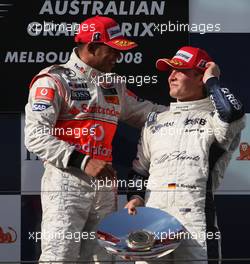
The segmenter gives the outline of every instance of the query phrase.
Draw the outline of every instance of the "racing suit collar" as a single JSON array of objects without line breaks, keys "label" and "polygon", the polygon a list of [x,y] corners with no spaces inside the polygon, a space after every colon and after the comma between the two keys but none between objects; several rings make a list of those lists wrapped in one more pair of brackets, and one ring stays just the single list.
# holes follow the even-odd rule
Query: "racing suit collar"
[{"label": "racing suit collar", "polygon": [[180,101],[171,103],[170,106],[170,111],[182,111],[199,110],[206,110],[211,109],[212,112],[214,109],[214,108],[209,97],[204,98],[206,99],[197,100],[193,101],[181,102]]},{"label": "racing suit collar", "polygon": [[106,74],[102,72],[94,68],[93,68],[85,63],[78,57],[76,52],[77,48],[75,47],[72,52],[69,61],[65,64],[69,67],[75,71],[79,77],[84,77],[88,79],[91,79],[97,77],[95,76],[100,76]]}]

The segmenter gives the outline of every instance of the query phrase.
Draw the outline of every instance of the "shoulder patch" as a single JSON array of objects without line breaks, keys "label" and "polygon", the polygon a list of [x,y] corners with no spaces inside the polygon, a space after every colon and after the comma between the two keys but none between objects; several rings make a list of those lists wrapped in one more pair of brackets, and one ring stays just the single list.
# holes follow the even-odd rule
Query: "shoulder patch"
[{"label": "shoulder patch", "polygon": [[41,112],[45,110],[51,106],[50,104],[40,103],[41,102],[37,103],[34,103],[32,106],[32,111],[37,111]]},{"label": "shoulder patch", "polygon": [[157,112],[150,112],[147,117],[146,126],[148,127],[155,123],[156,123],[157,119],[157,114],[158,116]]},{"label": "shoulder patch", "polygon": [[37,87],[36,90],[35,97],[36,101],[37,99],[49,101],[53,101],[55,92],[53,88],[49,87]]}]

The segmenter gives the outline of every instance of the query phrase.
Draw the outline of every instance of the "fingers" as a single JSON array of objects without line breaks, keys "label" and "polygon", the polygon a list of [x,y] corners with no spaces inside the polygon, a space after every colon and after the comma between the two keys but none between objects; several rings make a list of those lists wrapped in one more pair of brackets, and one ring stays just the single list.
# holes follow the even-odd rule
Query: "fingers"
[{"label": "fingers", "polygon": [[208,69],[212,71],[210,72],[215,72],[220,74],[220,69],[218,65],[214,62],[210,61],[211,62],[207,62],[205,66],[207,71]]},{"label": "fingers", "polygon": [[127,203],[124,208],[127,208],[128,210],[128,214],[132,215],[136,215],[137,213],[136,207],[133,201],[131,201]]},{"label": "fingers", "polygon": [[135,206],[131,205],[127,205],[124,207],[128,209],[128,214],[131,215],[136,215],[137,211]]},{"label": "fingers", "polygon": [[207,62],[205,66],[207,68],[211,67],[216,65],[215,62],[209,61],[211,62]]},{"label": "fingers", "polygon": [[135,207],[130,207],[132,208],[128,208],[128,214],[132,215],[136,215],[137,213],[137,211]]},{"label": "fingers", "polygon": [[116,177],[116,173],[115,171],[110,164],[104,161],[95,159],[90,159],[87,163],[85,169],[85,173],[93,177],[104,178],[115,179]]},{"label": "fingers", "polygon": [[206,83],[206,81],[210,78],[215,77],[219,78],[220,76],[220,70],[218,66],[218,65],[215,64],[215,62],[211,62],[213,61],[206,63],[206,69],[203,76],[203,82]]}]

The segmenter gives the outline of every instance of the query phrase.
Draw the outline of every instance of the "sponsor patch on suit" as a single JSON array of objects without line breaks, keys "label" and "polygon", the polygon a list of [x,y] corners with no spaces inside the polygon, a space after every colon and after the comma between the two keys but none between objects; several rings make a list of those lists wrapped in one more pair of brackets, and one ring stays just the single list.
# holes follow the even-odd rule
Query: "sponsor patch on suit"
[{"label": "sponsor patch on suit", "polygon": [[104,96],[111,95],[118,95],[118,94],[115,88],[101,88],[102,92]]},{"label": "sponsor patch on suit", "polygon": [[46,104],[42,103],[34,103],[32,106],[32,111],[43,111],[47,109],[47,108],[51,106],[51,105]]},{"label": "sponsor patch on suit", "polygon": [[71,100],[75,100],[80,101],[85,100],[89,100],[91,99],[91,95],[90,95],[89,91],[85,90],[71,90]]},{"label": "sponsor patch on suit", "polygon": [[54,97],[54,94],[55,92],[53,88],[45,87],[37,87],[35,95],[35,99],[47,100],[48,101],[53,101]]}]

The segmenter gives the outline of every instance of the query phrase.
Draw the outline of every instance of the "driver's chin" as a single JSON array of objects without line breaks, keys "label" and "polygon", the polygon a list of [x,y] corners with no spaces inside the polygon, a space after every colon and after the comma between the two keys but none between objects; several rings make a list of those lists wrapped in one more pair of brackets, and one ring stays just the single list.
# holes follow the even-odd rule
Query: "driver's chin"
[{"label": "driver's chin", "polygon": [[171,97],[176,98],[177,94],[178,96],[178,91],[174,88],[170,88],[170,89],[169,93]]},{"label": "driver's chin", "polygon": [[112,72],[112,68],[113,69],[115,65],[111,65],[111,64],[107,66],[102,70],[107,73]]}]

